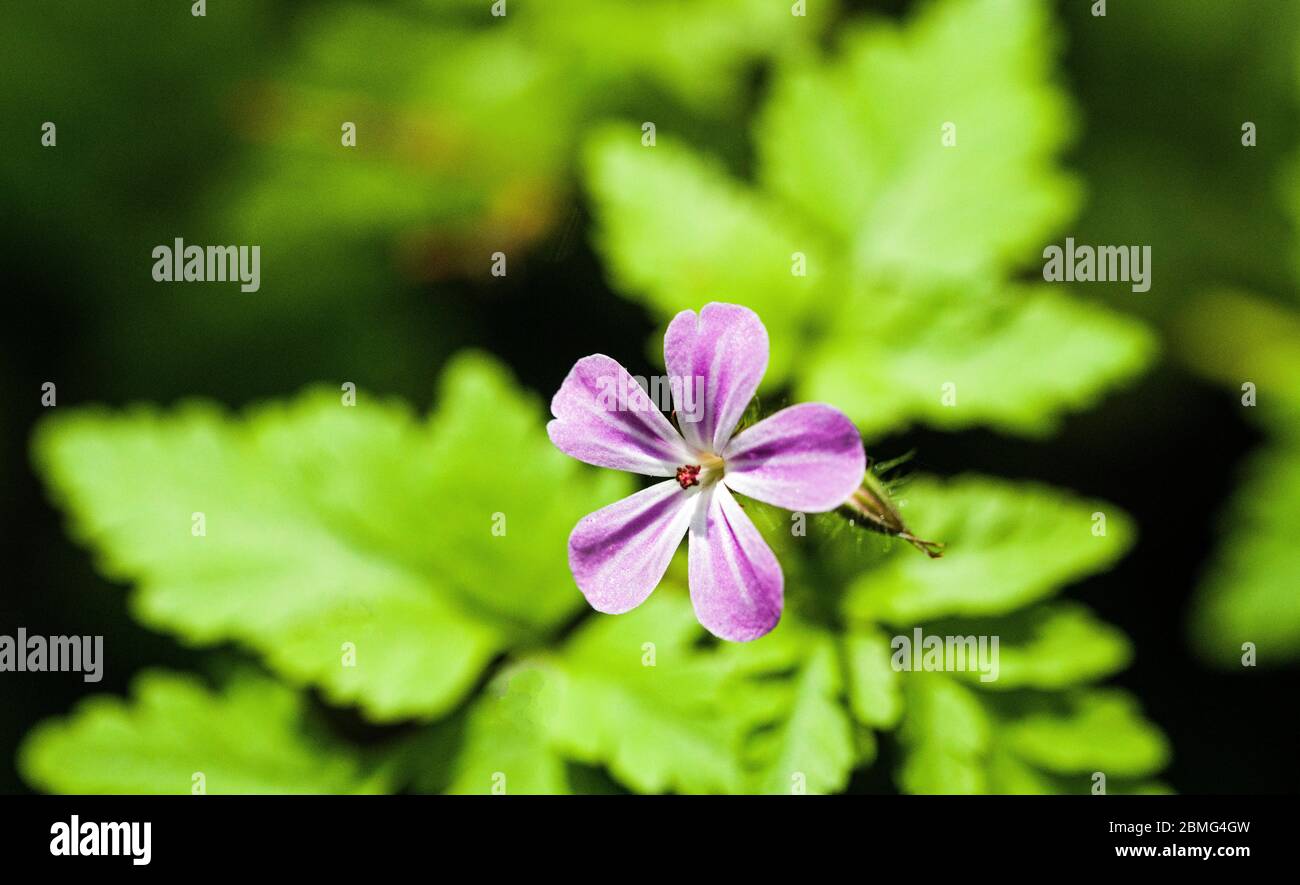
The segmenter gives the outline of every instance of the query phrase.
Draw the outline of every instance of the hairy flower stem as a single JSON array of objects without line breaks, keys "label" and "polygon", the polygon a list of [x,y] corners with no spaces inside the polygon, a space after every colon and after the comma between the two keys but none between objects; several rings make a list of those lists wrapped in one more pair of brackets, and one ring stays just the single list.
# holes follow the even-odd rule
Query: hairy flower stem
[{"label": "hairy flower stem", "polygon": [[932,558],[940,558],[945,545],[941,542],[929,541],[918,538],[909,531],[897,509],[891,501],[883,484],[873,472],[867,470],[862,486],[837,510],[841,515],[871,530],[906,541]]}]

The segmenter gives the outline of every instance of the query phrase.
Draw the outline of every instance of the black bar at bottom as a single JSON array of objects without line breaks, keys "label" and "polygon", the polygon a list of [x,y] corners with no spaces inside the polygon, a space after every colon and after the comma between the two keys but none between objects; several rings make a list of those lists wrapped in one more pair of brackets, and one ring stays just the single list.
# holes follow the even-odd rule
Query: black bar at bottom
[{"label": "black bar at bottom", "polygon": [[[817,865],[850,859],[863,876],[905,858],[925,870],[976,862],[988,869],[1052,860],[1058,871],[1073,863],[1102,861],[1156,867],[1168,862],[1209,864],[1218,870],[1254,860],[1289,860],[1297,847],[1294,796],[913,797],[909,796],[673,797],[200,796],[124,797],[0,796],[0,848],[7,870],[15,863],[57,867],[223,871],[376,869],[375,863],[435,863],[448,874],[447,863],[519,864],[539,872],[561,868],[621,875],[679,859],[692,868],[764,872],[773,860]],[[144,822],[148,823],[148,864],[134,863],[144,859]],[[69,841],[76,825],[76,855]]]}]

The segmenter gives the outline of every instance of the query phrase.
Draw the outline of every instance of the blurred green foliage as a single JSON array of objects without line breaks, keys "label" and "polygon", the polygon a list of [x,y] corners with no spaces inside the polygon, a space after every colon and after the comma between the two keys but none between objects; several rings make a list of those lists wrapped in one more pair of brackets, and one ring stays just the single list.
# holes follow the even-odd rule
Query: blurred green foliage
[{"label": "blurred green foliage", "polygon": [[[519,252],[547,233],[568,211],[575,144],[584,125],[604,113],[648,104],[686,115],[728,118],[745,84],[750,61],[786,53],[814,39],[834,4],[816,3],[805,18],[793,18],[783,3],[753,3],[746,0],[567,0],[562,8],[544,0],[513,0],[505,16],[493,17],[488,3],[458,2],[447,4],[331,4],[303,15],[294,38],[294,50],[271,85],[255,97],[244,124],[248,137],[262,146],[217,208],[239,230],[286,240],[301,264],[294,276],[313,280],[312,265],[331,251],[339,237],[384,242],[410,276],[439,279],[480,272],[494,251]],[[338,151],[342,122],[354,122],[363,151]]]},{"label": "blurred green foliage", "polygon": [[1300,313],[1255,297],[1221,290],[1197,299],[1175,328],[1183,357],[1197,370],[1225,384],[1266,434],[1267,442],[1240,469],[1240,484],[1227,511],[1219,517],[1224,539],[1203,580],[1190,628],[1195,642],[1208,659],[1221,667],[1238,668],[1248,655],[1261,666],[1275,667],[1300,660],[1300,599],[1294,590],[1300,567],[1300,445]]},{"label": "blurred green foliage", "polygon": [[[1300,596],[1294,591],[1300,575],[1300,417],[1300,313],[1295,304],[1296,283],[1300,280],[1300,237],[1296,236],[1300,209],[1300,144],[1287,146],[1292,153],[1277,181],[1277,206],[1290,218],[1289,241],[1278,249],[1292,255],[1290,278],[1266,288],[1272,299],[1225,284],[1200,292],[1170,326],[1180,357],[1190,368],[1227,388],[1266,436],[1266,442],[1240,469],[1239,488],[1220,522],[1224,538],[1204,577],[1190,625],[1192,639],[1206,659],[1223,668],[1240,668],[1243,664],[1276,667],[1300,661]],[[1290,46],[1290,81],[1300,96],[1300,46]]]},{"label": "blurred green foliage", "polygon": [[[1043,3],[998,1],[931,4],[903,29],[888,24],[849,30],[831,60],[809,57],[781,68],[756,124],[757,183],[749,187],[669,136],[651,151],[640,144],[633,123],[602,130],[587,142],[588,181],[597,205],[598,238],[620,289],[645,301],[666,319],[686,305],[735,292],[762,315],[772,334],[773,353],[766,384],[792,383],[797,398],[834,402],[856,420],[869,438],[921,421],[952,429],[985,423],[1010,432],[1043,434],[1055,427],[1063,410],[1088,406],[1105,388],[1135,375],[1152,359],[1153,341],[1139,324],[1045,290],[1011,285],[1007,273],[1039,258],[1037,246],[1071,216],[1078,202],[1079,185],[1054,163],[1074,126],[1069,104],[1052,82],[1053,36]],[[959,409],[945,404],[940,391],[955,380]]]}]

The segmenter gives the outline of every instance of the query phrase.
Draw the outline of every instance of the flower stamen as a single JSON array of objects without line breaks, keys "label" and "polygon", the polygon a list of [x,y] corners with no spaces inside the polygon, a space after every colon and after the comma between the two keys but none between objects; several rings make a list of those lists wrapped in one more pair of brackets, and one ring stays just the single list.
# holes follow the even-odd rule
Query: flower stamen
[{"label": "flower stamen", "polygon": [[703,453],[699,456],[704,470],[716,472],[720,474],[724,472],[724,460],[719,456],[709,453]]},{"label": "flower stamen", "polygon": [[701,465],[682,465],[676,469],[676,477],[677,481],[683,490],[695,485],[699,485],[699,476],[701,469]]},{"label": "flower stamen", "polygon": [[725,464],[723,458],[711,453],[704,452],[698,454],[701,464],[691,465],[683,465],[677,468],[676,479],[683,489],[693,486],[710,484],[720,479],[725,473]]}]

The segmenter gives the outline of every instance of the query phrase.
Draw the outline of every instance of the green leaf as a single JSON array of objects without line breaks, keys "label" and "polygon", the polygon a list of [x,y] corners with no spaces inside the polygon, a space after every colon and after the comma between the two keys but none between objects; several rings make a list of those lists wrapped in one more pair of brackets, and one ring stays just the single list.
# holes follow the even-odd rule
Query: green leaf
[{"label": "green leaf", "polygon": [[1300,421],[1294,433],[1280,436],[1247,462],[1243,478],[1222,521],[1224,540],[1212,560],[1198,593],[1191,626],[1194,641],[1205,658],[1224,668],[1241,668],[1245,642],[1254,644],[1256,664],[1272,666],[1300,660],[1300,604],[1296,592],[1300,566]]},{"label": "green leaf", "polygon": [[[783,72],[759,128],[760,185],[747,188],[716,162],[689,151],[664,132],[655,148],[641,146],[634,123],[601,130],[586,145],[586,179],[596,207],[597,243],[620,290],[649,304],[662,319],[713,300],[740,302],[756,310],[769,329],[772,354],[765,385],[773,387],[792,375],[799,398],[831,402],[847,412],[870,437],[921,422],[952,429],[984,425],[1019,434],[1043,435],[1057,429],[1062,411],[1090,407],[1104,390],[1136,375],[1152,360],[1155,339],[1139,323],[1040,288],[1009,287],[1002,281],[1009,271],[1039,257],[1045,236],[1074,212],[1077,187],[1054,164],[1068,128],[1069,109],[1048,80],[1052,59],[1047,15],[1041,4],[1024,0],[945,0],[902,31],[886,25],[851,37],[834,63],[819,64],[800,54]],[[962,121],[953,147],[941,144],[941,124]],[[956,403],[948,402],[948,384],[955,385]]]},{"label": "green leaf", "polygon": [[[878,280],[967,277],[999,272],[1037,257],[1045,236],[1073,215],[1080,198],[1076,182],[1056,169],[1054,159],[1072,135],[1074,117],[1063,94],[1049,82],[1057,43],[1046,5],[1035,0],[950,0],[930,4],[903,28],[887,25],[847,33],[836,61],[819,67],[793,66],[782,73],[758,129],[761,181],[845,242],[856,272]],[[942,126],[956,125],[956,145],[944,146]]]},{"label": "green leaf", "polygon": [[891,650],[889,638],[880,630],[860,625],[851,626],[843,641],[847,664],[849,706],[855,718],[863,724],[883,729],[891,729],[896,725],[904,709],[899,674],[890,664]]},{"label": "green leaf", "polygon": [[907,752],[897,774],[898,783],[905,792],[920,794],[965,794],[986,792],[987,784],[983,758],[992,741],[992,722],[976,695],[943,674],[935,673],[912,673],[904,681],[907,713],[898,734]]},{"label": "green leaf", "polygon": [[1241,668],[1250,642],[1257,666],[1274,666],[1300,659],[1300,601],[1294,591],[1300,572],[1300,552],[1294,543],[1300,526],[1300,353],[1300,316],[1280,305],[1240,292],[1219,290],[1195,298],[1172,327],[1177,351],[1191,369],[1226,386],[1234,399],[1270,436],[1264,447],[1246,459],[1237,490],[1220,523],[1223,540],[1198,588],[1190,630],[1193,643],[1206,659],[1223,668]]},{"label": "green leaf", "polygon": [[[777,206],[730,178],[721,166],[676,143],[667,132],[654,148],[643,147],[635,124],[604,127],[588,141],[586,155],[587,183],[595,200],[600,224],[596,237],[619,290],[641,297],[666,319],[687,308],[697,310],[709,301],[740,302],[756,310],[771,329],[796,331],[814,297],[828,285],[831,253]],[[788,334],[772,337],[768,383],[780,380],[797,351],[799,342]],[[795,252],[805,255],[806,276],[792,274]]]},{"label": "green leaf", "polygon": [[468,354],[453,362],[444,373],[438,410],[432,418],[429,449],[432,508],[417,500],[411,517],[432,520],[426,527],[413,520],[416,542],[431,560],[430,564],[452,580],[461,594],[490,609],[493,619],[516,622],[521,631],[557,626],[587,605],[572,580],[567,557],[567,538],[579,518],[634,491],[632,478],[622,472],[586,468],[555,448],[545,433],[545,413],[533,396],[520,391],[506,369],[486,355]]},{"label": "green leaf", "polygon": [[1090,779],[1079,775],[1072,784],[1067,778],[1050,774],[1037,769],[1004,748],[994,748],[988,757],[986,770],[989,793],[1016,795],[1043,795],[1077,793],[1083,794],[1089,791]]},{"label": "green leaf", "polygon": [[996,748],[989,756],[987,769],[989,792],[999,794],[1026,795],[1092,795],[1099,786],[1104,786],[1104,795],[1164,795],[1173,792],[1168,786],[1157,781],[1144,781],[1106,776],[1104,782],[1096,778],[1097,772],[1064,775],[1046,772],[1031,765],[1004,748]]},{"label": "green leaf", "polygon": [[[583,605],[565,562],[565,538],[580,517],[628,491],[627,478],[608,471],[595,474],[555,450],[544,433],[538,403],[516,390],[504,370],[482,356],[457,359],[445,372],[439,410],[428,422],[416,422],[405,408],[359,392],[355,407],[344,407],[337,392],[315,391],[286,404],[264,405],[235,420],[208,404],[190,404],[166,415],[143,407],[120,414],[86,411],[53,419],[38,429],[35,457],[55,496],[72,517],[74,533],[96,551],[105,575],[138,584],[131,606],[142,622],[205,646],[233,639],[261,653],[272,667],[295,682],[315,684],[335,703],[357,703],[375,720],[437,715],[453,707],[492,657],[510,646],[538,640]],[[194,514],[202,513],[206,534],[198,537]]]},{"label": "green leaf", "polygon": [[[851,722],[842,701],[842,677],[834,643],[830,635],[810,632],[796,639],[801,660],[789,687],[788,708],[780,721],[768,730],[759,733],[746,749],[750,758],[759,760],[760,768],[753,781],[753,792],[769,794],[789,794],[793,791],[812,793],[835,793],[844,790],[857,756]],[[779,638],[792,641],[790,629],[785,629]]]},{"label": "green leaf", "polygon": [[1003,747],[997,747],[988,757],[988,792],[1009,795],[1095,795],[1096,788],[1105,788],[1100,795],[1167,795],[1174,791],[1159,781],[1136,781],[1129,778],[1107,776],[1102,782],[1095,772],[1079,773],[1079,775],[1055,775],[1028,763]]},{"label": "green leaf", "polygon": [[640,792],[746,793],[832,792],[842,790],[861,753],[841,698],[843,680],[830,636],[788,617],[771,635],[744,645],[718,644],[700,629],[689,601],[671,578],[636,610],[619,616],[599,616],[578,631],[556,660],[545,703],[547,730],[564,754],[586,764],[603,765],[624,784]]},{"label": "green leaf", "polygon": [[1294,417],[1300,410],[1300,313],[1255,296],[1232,290],[1218,290],[1197,297],[1179,311],[1172,324],[1171,336],[1176,350],[1190,369],[1227,387],[1245,408],[1247,383],[1253,384],[1254,399],[1249,414],[1284,433],[1300,438],[1300,424]]},{"label": "green leaf", "polygon": [[1158,729],[1143,718],[1134,700],[1116,689],[1053,694],[992,695],[967,688],[942,672],[913,672],[904,679],[908,711],[899,732],[905,752],[898,774],[900,787],[912,793],[1087,793],[1092,789],[1091,775],[1098,770],[1107,776],[1109,792],[1160,792],[1164,786],[1133,782],[1162,768],[1168,761],[1168,743]]},{"label": "green leaf", "polygon": [[564,761],[551,747],[544,729],[544,720],[539,707],[548,675],[542,669],[520,665],[501,674],[475,703],[469,714],[462,745],[452,765],[453,777],[448,792],[459,794],[563,794],[571,792]]},{"label": "green leaf", "polygon": [[195,677],[148,671],[135,679],[132,702],[101,694],[83,701],[68,718],[43,722],[29,733],[19,752],[19,768],[32,786],[54,793],[157,794],[190,794],[201,772],[205,791],[210,794],[327,793],[373,792],[385,786],[365,773],[358,758],[331,740],[304,730],[304,700],[295,692],[267,678],[241,673],[221,692],[212,692]]},{"label": "green leaf", "polygon": [[999,618],[946,620],[927,624],[924,632],[929,635],[948,636],[986,636],[998,638],[998,667],[995,679],[984,681],[979,670],[970,669],[953,674],[979,687],[994,690],[1032,688],[1052,691],[1100,680],[1123,669],[1131,661],[1131,646],[1122,631],[1099,620],[1082,604],[1062,601],[1038,606]]},{"label": "green leaf", "polygon": [[[1135,530],[1129,517],[1112,505],[1079,499],[1065,492],[1033,483],[1018,483],[966,475],[946,482],[922,476],[909,484],[900,500],[903,515],[915,535],[947,544],[943,558],[932,561],[901,543],[879,566],[853,580],[844,600],[845,616],[857,621],[882,621],[909,628],[918,622],[951,615],[972,616],[1004,614],[1054,593],[1060,586],[1111,566],[1131,545]],[[1095,514],[1104,514],[1105,535],[1093,534],[1103,525]]]},{"label": "green leaf", "polygon": [[587,82],[593,98],[601,98],[599,87],[605,83],[607,92],[649,79],[670,90],[677,99],[698,111],[714,111],[736,100],[754,59],[793,52],[815,41],[822,27],[835,11],[835,0],[807,3],[804,16],[791,16],[791,3],[755,3],[743,0],[568,0],[564,15],[557,15],[548,0],[532,0],[523,8],[525,24],[536,33],[528,35],[571,64],[573,76]]},{"label": "green leaf", "polygon": [[846,412],[869,438],[919,422],[943,429],[957,430],[985,424],[1009,433],[1043,436],[1058,428],[1062,411],[1090,408],[1105,390],[1140,374],[1155,354],[1154,338],[1139,322],[1060,295],[1046,287],[993,289],[981,284],[956,288],[865,292],[846,300],[824,338],[808,353],[797,389],[800,399],[831,402]]},{"label": "green leaf", "polygon": [[728,655],[695,646],[704,636],[688,600],[675,586],[661,585],[643,605],[619,616],[598,615],[575,634],[556,661],[557,677],[547,703],[549,730],[566,755],[588,764],[603,764],[622,782],[639,792],[746,792],[749,778],[741,757],[746,736],[778,712],[781,702],[779,686],[734,678],[736,666]]},{"label": "green leaf", "polygon": [[1138,704],[1125,693],[1113,689],[1068,694],[1064,700],[1053,698],[1047,711],[1030,713],[1004,725],[999,738],[1021,758],[1043,769],[1064,774],[1103,772],[1109,777],[1132,778],[1149,775],[1164,767],[1169,757],[1168,744],[1161,732],[1142,717]]}]

